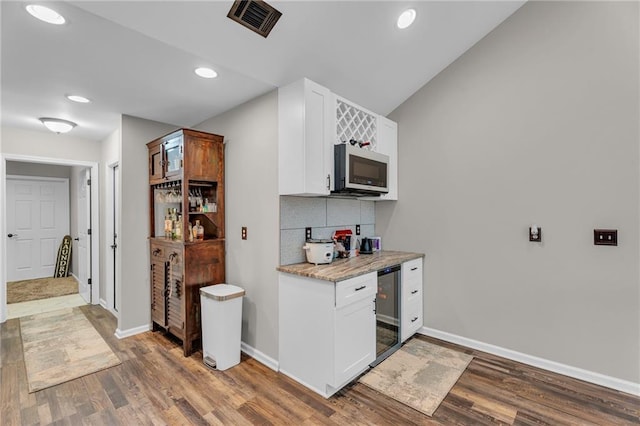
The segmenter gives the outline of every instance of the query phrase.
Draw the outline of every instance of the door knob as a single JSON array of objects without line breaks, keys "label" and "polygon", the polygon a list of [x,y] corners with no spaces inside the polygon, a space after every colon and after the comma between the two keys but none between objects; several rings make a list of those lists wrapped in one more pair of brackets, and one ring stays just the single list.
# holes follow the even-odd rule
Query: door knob
[{"label": "door knob", "polygon": [[9,238],[16,237],[18,236],[18,234],[10,233],[7,235]]},{"label": "door knob", "polygon": [[79,241],[79,237],[75,237],[77,238],[74,238],[74,241]]}]

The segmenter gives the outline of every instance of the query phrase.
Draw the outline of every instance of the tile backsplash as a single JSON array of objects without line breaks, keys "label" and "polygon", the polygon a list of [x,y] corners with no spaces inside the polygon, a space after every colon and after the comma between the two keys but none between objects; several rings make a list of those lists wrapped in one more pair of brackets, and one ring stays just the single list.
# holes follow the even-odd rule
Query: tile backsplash
[{"label": "tile backsplash", "polygon": [[312,238],[319,239],[331,238],[336,229],[351,229],[354,235],[356,225],[360,225],[361,230],[360,237],[373,237],[375,230],[375,206],[374,201],[362,201],[353,199],[280,196],[280,264],[284,265],[302,262],[306,260],[304,251],[302,247],[305,242],[305,227],[312,227]]}]

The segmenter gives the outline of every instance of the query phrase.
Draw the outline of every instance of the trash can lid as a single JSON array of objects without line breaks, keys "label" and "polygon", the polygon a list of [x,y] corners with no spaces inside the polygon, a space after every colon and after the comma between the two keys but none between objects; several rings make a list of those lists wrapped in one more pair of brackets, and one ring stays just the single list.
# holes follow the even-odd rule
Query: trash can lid
[{"label": "trash can lid", "polygon": [[219,301],[223,301],[232,299],[237,297],[241,297],[245,294],[245,290],[242,288],[234,285],[226,284],[218,284],[214,285],[200,288],[200,294],[205,297]]}]

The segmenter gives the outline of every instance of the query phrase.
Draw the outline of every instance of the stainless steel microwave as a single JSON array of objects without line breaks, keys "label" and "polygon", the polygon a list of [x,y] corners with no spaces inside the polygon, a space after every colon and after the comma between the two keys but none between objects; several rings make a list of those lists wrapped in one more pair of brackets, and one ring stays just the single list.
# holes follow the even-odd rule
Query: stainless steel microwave
[{"label": "stainless steel microwave", "polygon": [[378,153],[347,144],[334,145],[334,173],[335,185],[334,194],[355,195],[379,195],[388,192],[388,175],[389,157],[383,154]]}]

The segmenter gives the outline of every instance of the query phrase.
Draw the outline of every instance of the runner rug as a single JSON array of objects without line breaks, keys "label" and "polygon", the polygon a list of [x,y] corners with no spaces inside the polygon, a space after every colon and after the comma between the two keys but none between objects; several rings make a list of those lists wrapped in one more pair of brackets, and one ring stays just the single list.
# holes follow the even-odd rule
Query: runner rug
[{"label": "runner rug", "polygon": [[17,303],[54,297],[78,293],[78,281],[72,276],[57,278],[43,278],[19,281],[7,282],[7,303]]},{"label": "runner rug", "polygon": [[20,318],[21,336],[28,383],[29,393],[44,389],[65,382],[117,365],[121,362],[108,345],[78,307],[74,307]]},{"label": "runner rug", "polygon": [[469,355],[426,342],[420,339],[413,338],[397,351],[358,380],[379,392],[428,415],[432,415],[457,381],[473,358]]}]

